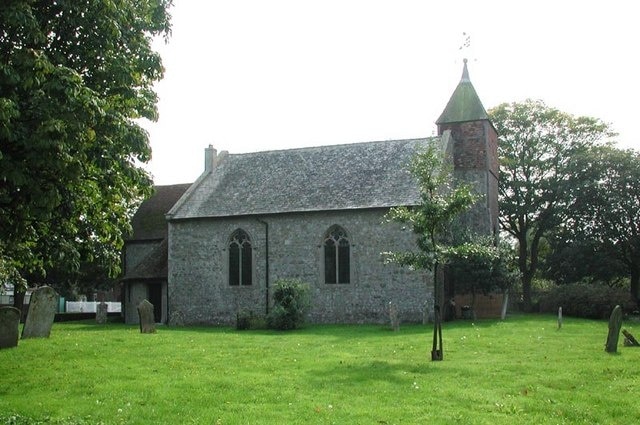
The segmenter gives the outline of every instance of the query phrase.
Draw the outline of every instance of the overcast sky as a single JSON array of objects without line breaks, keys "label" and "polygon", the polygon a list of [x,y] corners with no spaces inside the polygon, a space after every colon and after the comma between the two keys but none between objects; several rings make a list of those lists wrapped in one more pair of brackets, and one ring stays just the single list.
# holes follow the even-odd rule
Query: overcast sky
[{"label": "overcast sky", "polygon": [[236,153],[355,142],[425,137],[435,135],[435,122],[460,79],[463,57],[468,57],[471,80],[487,110],[501,103],[534,98],[571,114],[598,117],[612,125],[621,147],[640,148],[638,64],[639,36],[635,2],[619,0],[601,1],[484,1],[324,0],[173,0],[173,34],[168,44],[156,42],[166,69],[165,78],[155,87],[160,98],[158,123],[142,123],[150,134],[153,158],[147,167],[157,184],[193,182],[204,169],[204,148],[211,143],[216,149]]}]

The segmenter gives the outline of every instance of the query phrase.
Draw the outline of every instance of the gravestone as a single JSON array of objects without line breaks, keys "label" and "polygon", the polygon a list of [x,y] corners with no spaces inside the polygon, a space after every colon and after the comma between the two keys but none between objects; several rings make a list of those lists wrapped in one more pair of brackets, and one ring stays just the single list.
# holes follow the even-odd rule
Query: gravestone
[{"label": "gravestone", "polygon": [[622,310],[620,306],[616,305],[611,314],[609,321],[609,329],[606,343],[605,347],[605,351],[609,353],[616,353],[618,344],[619,336],[622,324],[623,317],[622,316]]},{"label": "gravestone", "polygon": [[31,338],[49,338],[56,311],[58,300],[58,295],[54,289],[47,286],[43,286],[33,291],[31,295],[27,316],[22,333],[22,339]]},{"label": "gravestone", "polygon": [[108,303],[107,305],[104,301],[97,304],[96,311],[96,323],[99,324],[105,324],[107,323],[108,311]]},{"label": "gravestone", "polygon": [[389,302],[389,315],[390,319],[391,327],[393,331],[398,331],[400,323],[398,315],[398,310],[396,304],[392,302]]},{"label": "gravestone", "polygon": [[139,316],[140,330],[141,333],[155,333],[156,329],[154,315],[154,306],[149,301],[145,299],[139,304],[137,308]]},{"label": "gravestone", "polygon": [[563,321],[562,311],[562,307],[559,307],[558,312],[558,317],[557,321],[558,325],[558,329],[561,329]]},{"label": "gravestone", "polygon": [[0,349],[15,347],[18,345],[20,315],[20,311],[16,308],[8,306],[0,307]]},{"label": "gravestone", "polygon": [[622,332],[625,337],[623,344],[626,346],[636,347],[640,347],[640,344],[632,334],[628,331],[624,329],[623,328]]}]

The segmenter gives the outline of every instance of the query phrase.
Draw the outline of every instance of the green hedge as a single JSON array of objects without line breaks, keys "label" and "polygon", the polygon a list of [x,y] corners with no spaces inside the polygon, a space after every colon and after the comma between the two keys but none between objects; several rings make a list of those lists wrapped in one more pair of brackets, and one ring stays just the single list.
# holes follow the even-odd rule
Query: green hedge
[{"label": "green hedge", "polygon": [[540,301],[540,308],[541,312],[555,313],[561,306],[564,315],[583,318],[602,319],[608,318],[611,312],[616,305],[620,305],[625,313],[630,313],[636,307],[628,290],[629,289],[617,288],[612,288],[604,285],[577,283],[560,285],[553,288],[547,293],[541,296]]}]

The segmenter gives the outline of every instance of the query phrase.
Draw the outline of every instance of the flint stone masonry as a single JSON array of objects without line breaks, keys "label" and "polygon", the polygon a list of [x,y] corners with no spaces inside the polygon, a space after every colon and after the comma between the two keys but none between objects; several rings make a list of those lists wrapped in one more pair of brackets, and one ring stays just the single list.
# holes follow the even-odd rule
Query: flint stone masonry
[{"label": "flint stone masonry", "polygon": [[0,349],[5,348],[17,347],[18,343],[19,331],[20,311],[14,307],[6,306],[4,307],[0,307]]},{"label": "flint stone masonry", "polygon": [[31,338],[49,338],[54,319],[58,302],[58,295],[54,289],[50,287],[45,286],[37,289],[31,294],[28,312],[22,334],[22,339]]},{"label": "flint stone masonry", "polygon": [[[259,315],[266,313],[265,264],[266,225],[257,218],[269,224],[269,278],[271,286],[279,278],[298,278],[311,285],[311,303],[308,321],[318,323],[388,323],[388,299],[402,299],[397,312],[404,322],[422,322],[424,303],[432,304],[433,288],[425,282],[431,282],[427,274],[383,262],[382,252],[412,249],[416,246],[413,233],[395,224],[383,224],[386,209],[281,214],[258,217],[218,218],[172,222],[169,226],[170,251],[172,255],[169,270],[169,324],[233,324],[237,311],[252,312]],[[336,224],[344,228],[348,234],[351,245],[351,284],[324,284],[322,243],[327,229]],[[253,285],[231,287],[228,283],[228,252],[226,247],[230,235],[238,228],[245,230],[251,238],[253,249]]]}]

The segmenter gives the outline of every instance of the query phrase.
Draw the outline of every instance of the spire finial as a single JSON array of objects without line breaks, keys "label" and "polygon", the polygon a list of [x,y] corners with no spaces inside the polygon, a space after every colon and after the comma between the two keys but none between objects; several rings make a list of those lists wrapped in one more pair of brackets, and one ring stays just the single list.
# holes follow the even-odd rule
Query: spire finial
[{"label": "spire finial", "polygon": [[463,61],[464,65],[463,66],[463,70],[461,80],[462,81],[470,82],[470,80],[467,66],[467,62],[468,62],[467,58],[464,58]]}]

